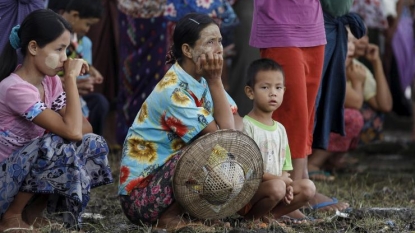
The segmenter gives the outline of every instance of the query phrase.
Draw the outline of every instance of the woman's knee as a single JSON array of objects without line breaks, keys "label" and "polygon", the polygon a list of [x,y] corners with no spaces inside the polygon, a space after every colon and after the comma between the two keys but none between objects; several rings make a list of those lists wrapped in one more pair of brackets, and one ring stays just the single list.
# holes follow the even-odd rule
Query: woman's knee
[{"label": "woman's knee", "polygon": [[310,200],[315,196],[316,190],[315,184],[310,180],[308,179],[302,179],[302,180],[295,181],[299,183],[298,184],[296,187],[300,190],[294,190],[295,193],[299,193],[302,196],[307,200]]}]

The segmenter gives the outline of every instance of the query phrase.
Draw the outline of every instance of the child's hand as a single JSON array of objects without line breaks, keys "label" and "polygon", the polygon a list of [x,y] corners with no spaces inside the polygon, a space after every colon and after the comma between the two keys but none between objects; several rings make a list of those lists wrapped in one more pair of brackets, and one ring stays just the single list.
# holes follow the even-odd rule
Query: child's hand
[{"label": "child's hand", "polygon": [[283,202],[287,205],[289,205],[293,199],[294,197],[293,191],[293,187],[290,185],[291,186],[287,186],[286,190],[286,194],[283,200]]},{"label": "child's hand", "polygon": [[89,67],[88,63],[84,60],[75,58],[76,59],[69,58],[64,62],[64,66],[65,76],[63,77],[69,77],[75,79],[79,76],[84,74],[88,72],[89,71]]},{"label": "child's hand", "polygon": [[289,173],[285,171],[283,171],[281,176],[282,180],[286,183],[287,186],[290,186],[291,185],[293,181],[290,177],[290,173]]},{"label": "child's hand", "polygon": [[346,66],[346,76],[352,83],[356,83],[358,82],[363,84],[366,78],[366,71],[364,67],[362,65],[358,64],[352,62],[347,68]]},{"label": "child's hand", "polygon": [[102,83],[104,78],[103,77],[101,74],[95,67],[91,66],[90,65],[90,69],[89,73],[93,79],[94,84],[100,84]]},{"label": "child's hand", "polygon": [[92,78],[90,77],[82,79],[77,79],[77,85],[78,91],[80,95],[85,95],[91,93],[94,89],[94,82]]},{"label": "child's hand", "polygon": [[365,57],[368,61],[372,62],[372,63],[377,61],[380,60],[379,51],[379,47],[377,45],[373,44],[369,44],[366,49]]},{"label": "child's hand", "polygon": [[222,72],[223,64],[223,58],[222,54],[212,53],[213,52],[208,52],[208,53],[200,55],[200,56],[197,60],[196,65],[196,69],[197,73],[201,75],[208,81],[219,80],[221,81]]}]

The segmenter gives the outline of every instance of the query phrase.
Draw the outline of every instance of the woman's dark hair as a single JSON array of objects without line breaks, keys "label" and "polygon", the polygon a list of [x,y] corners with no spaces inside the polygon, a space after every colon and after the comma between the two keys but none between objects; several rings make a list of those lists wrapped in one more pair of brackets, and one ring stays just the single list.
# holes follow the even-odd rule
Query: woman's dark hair
[{"label": "woman's dark hair", "polygon": [[198,39],[200,38],[200,33],[203,29],[212,24],[216,24],[216,22],[210,17],[208,15],[195,13],[190,13],[181,18],[176,25],[173,36],[173,44],[171,49],[174,57],[171,61],[168,61],[168,63],[174,63],[176,59],[179,63],[183,57],[182,49],[182,45],[186,43],[193,47]]},{"label": "woman's dark hair", "polygon": [[246,85],[251,87],[252,88],[254,87],[256,80],[256,75],[261,71],[278,71],[282,73],[284,80],[284,85],[285,83],[285,75],[282,66],[273,60],[266,58],[262,58],[256,60],[252,62],[248,68],[247,75],[247,81]]},{"label": "woman's dark hair", "polygon": [[[24,19],[17,34],[20,40],[20,51],[24,58],[27,53],[27,48],[30,41],[34,40],[40,48],[42,48],[57,39],[66,30],[71,31],[71,27],[67,21],[51,10],[40,9],[32,12]],[[10,75],[16,67],[18,58],[17,54],[17,50],[13,48],[9,41],[5,46],[0,57],[0,81]],[[9,36],[10,34],[6,32],[5,36]]]}]

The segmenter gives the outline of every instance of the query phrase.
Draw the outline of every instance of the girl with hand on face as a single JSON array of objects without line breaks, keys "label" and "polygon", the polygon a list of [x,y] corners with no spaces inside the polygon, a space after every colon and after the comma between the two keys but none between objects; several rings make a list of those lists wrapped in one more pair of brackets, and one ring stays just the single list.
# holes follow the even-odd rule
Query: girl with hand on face
[{"label": "girl with hand on face", "polygon": [[[0,58],[0,149],[0,231],[11,228],[28,228],[32,224],[35,228],[50,223],[42,214],[47,205],[49,211],[65,212],[63,219],[68,226],[79,227],[80,217],[89,200],[90,189],[113,182],[107,160],[108,148],[104,139],[100,136],[91,133],[92,128],[82,115],[75,77],[88,71],[88,64],[80,59],[67,59],[66,50],[70,42],[70,26],[62,17],[49,10],[37,10],[28,15],[20,26],[15,26],[10,34],[10,42],[3,51]],[[65,93],[57,73],[65,70]],[[17,67],[17,51],[21,52],[24,58],[22,64]]]},{"label": "girl with hand on face", "polygon": [[132,223],[139,225],[152,225],[163,228],[179,227],[188,223],[181,216],[184,212],[174,198],[172,186],[172,179],[178,159],[182,156],[181,149],[201,135],[221,129],[242,129],[242,120],[237,113],[237,108],[234,102],[226,92],[222,84],[221,78],[223,62],[223,53],[222,38],[219,28],[209,16],[200,14],[188,14],[177,23],[173,37],[173,46],[167,57],[167,62],[173,64],[143,104],[127,134],[124,144],[120,178],[119,192],[121,204],[125,214]]}]

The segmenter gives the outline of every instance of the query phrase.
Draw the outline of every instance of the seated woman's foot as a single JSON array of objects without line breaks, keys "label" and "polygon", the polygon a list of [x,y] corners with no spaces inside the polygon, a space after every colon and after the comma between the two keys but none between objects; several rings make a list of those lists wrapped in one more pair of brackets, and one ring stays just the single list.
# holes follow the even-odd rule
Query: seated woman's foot
[{"label": "seated woman's foot", "polygon": [[349,208],[349,204],[345,202],[340,202],[335,198],[331,198],[324,195],[320,193],[316,193],[316,194],[313,199],[310,200],[311,209],[313,210],[322,211],[336,212],[337,210],[339,211],[343,211]]},{"label": "seated woman's foot", "polygon": [[32,228],[24,221],[23,220],[21,215],[19,214],[14,214],[16,215],[4,216],[0,222],[0,232],[3,232],[7,230],[7,232],[13,233],[28,232],[32,232],[33,228]]}]

